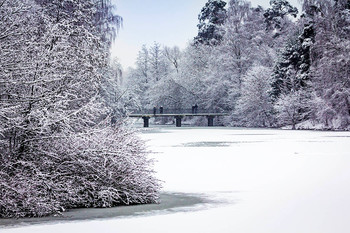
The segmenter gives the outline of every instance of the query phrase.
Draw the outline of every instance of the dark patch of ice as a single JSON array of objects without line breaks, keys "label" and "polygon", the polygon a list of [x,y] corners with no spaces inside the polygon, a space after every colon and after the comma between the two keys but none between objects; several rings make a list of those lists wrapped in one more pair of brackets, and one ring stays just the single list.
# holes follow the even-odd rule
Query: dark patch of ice
[{"label": "dark patch of ice", "polygon": [[262,141],[220,141],[216,142],[212,141],[203,141],[199,142],[193,142],[185,143],[178,145],[174,146],[177,147],[228,147],[232,145],[233,144],[250,143],[255,143],[264,142]]},{"label": "dark patch of ice", "polygon": [[78,221],[85,221],[99,219],[133,217],[147,215],[152,215],[168,213],[194,211],[196,210],[196,206],[204,206],[208,204],[214,204],[219,202],[211,199],[202,194],[169,193],[162,193],[160,196],[161,203],[159,204],[131,205],[133,206],[122,206],[110,208],[97,208],[75,209],[69,210],[61,215],[63,216],[55,216],[39,218],[4,219],[0,219],[0,228],[10,228],[41,224],[51,224]]}]

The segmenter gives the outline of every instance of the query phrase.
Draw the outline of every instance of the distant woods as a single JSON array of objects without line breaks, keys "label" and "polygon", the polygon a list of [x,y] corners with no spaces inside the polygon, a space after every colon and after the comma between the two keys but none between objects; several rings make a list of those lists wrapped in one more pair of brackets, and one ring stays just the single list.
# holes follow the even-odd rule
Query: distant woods
[{"label": "distant woods", "polygon": [[174,109],[179,108],[188,109],[196,103],[201,108],[231,112],[230,116],[216,123],[225,125],[259,127],[278,127],[332,129],[350,129],[350,30],[350,0],[306,0],[302,2],[302,12],[285,0],[270,0],[270,8],[252,7],[249,1],[239,0],[232,0],[227,3],[221,0],[209,0],[199,14],[198,34],[187,48],[181,51],[176,47],[171,48],[155,43],[149,47],[145,46],[139,52],[135,68],[128,71],[124,84],[128,91],[131,107],[150,108],[156,105]]},{"label": "distant woods", "polygon": [[156,202],[158,197],[158,182],[153,176],[151,162],[147,159],[144,145],[126,125],[123,119],[115,117],[122,114],[123,94],[119,87],[121,71],[118,61],[111,62],[109,52],[111,44],[123,18],[115,14],[114,7],[109,0],[2,0],[0,4],[0,184],[0,217],[38,217],[61,212],[68,208],[87,207],[108,207],[112,206]]}]

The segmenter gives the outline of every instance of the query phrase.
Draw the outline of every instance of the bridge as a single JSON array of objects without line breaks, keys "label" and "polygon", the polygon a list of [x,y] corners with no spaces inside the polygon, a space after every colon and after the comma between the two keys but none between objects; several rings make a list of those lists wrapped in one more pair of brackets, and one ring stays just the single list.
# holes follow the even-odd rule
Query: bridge
[{"label": "bridge", "polygon": [[144,122],[144,127],[149,127],[149,119],[153,117],[174,117],[176,121],[176,127],[181,127],[182,119],[183,118],[188,116],[195,117],[206,117],[208,120],[208,126],[213,126],[214,124],[214,118],[220,116],[227,116],[228,114],[229,113],[222,112],[218,112],[213,110],[195,109],[166,109],[158,108],[156,109],[135,110],[131,110],[129,115],[128,116],[132,118],[142,118]]}]

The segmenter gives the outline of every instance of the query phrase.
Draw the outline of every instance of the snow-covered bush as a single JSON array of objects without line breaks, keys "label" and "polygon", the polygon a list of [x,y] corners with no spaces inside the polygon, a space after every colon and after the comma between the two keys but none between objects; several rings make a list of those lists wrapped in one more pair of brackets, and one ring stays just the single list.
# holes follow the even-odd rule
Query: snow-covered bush
[{"label": "snow-covered bush", "polygon": [[65,137],[58,135],[28,142],[29,151],[21,155],[13,154],[0,154],[0,191],[0,217],[19,217],[32,216],[37,217],[57,213],[65,209],[83,207],[109,207],[119,205],[125,205],[157,202],[158,196],[159,183],[153,176],[152,161],[147,158],[147,154],[142,141],[136,137],[134,132],[132,132],[124,126],[101,126],[83,133],[71,134]]}]

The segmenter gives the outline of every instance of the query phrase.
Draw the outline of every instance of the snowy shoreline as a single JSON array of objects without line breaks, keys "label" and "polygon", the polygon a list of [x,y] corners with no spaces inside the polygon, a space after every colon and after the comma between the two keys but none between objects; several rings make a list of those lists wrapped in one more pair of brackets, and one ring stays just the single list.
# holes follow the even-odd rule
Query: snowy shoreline
[{"label": "snowy shoreline", "polygon": [[217,204],[219,201],[210,199],[206,194],[199,194],[163,192],[160,196],[160,204],[147,204],[124,206],[120,206],[109,208],[87,208],[71,209],[63,212],[61,216],[53,216],[37,218],[2,219],[0,217],[0,228],[13,228],[45,224],[60,224],[77,221],[87,221],[101,219],[99,220],[105,219],[146,216],[163,214],[181,212],[193,211],[202,209],[203,205],[208,206],[208,204]]}]

